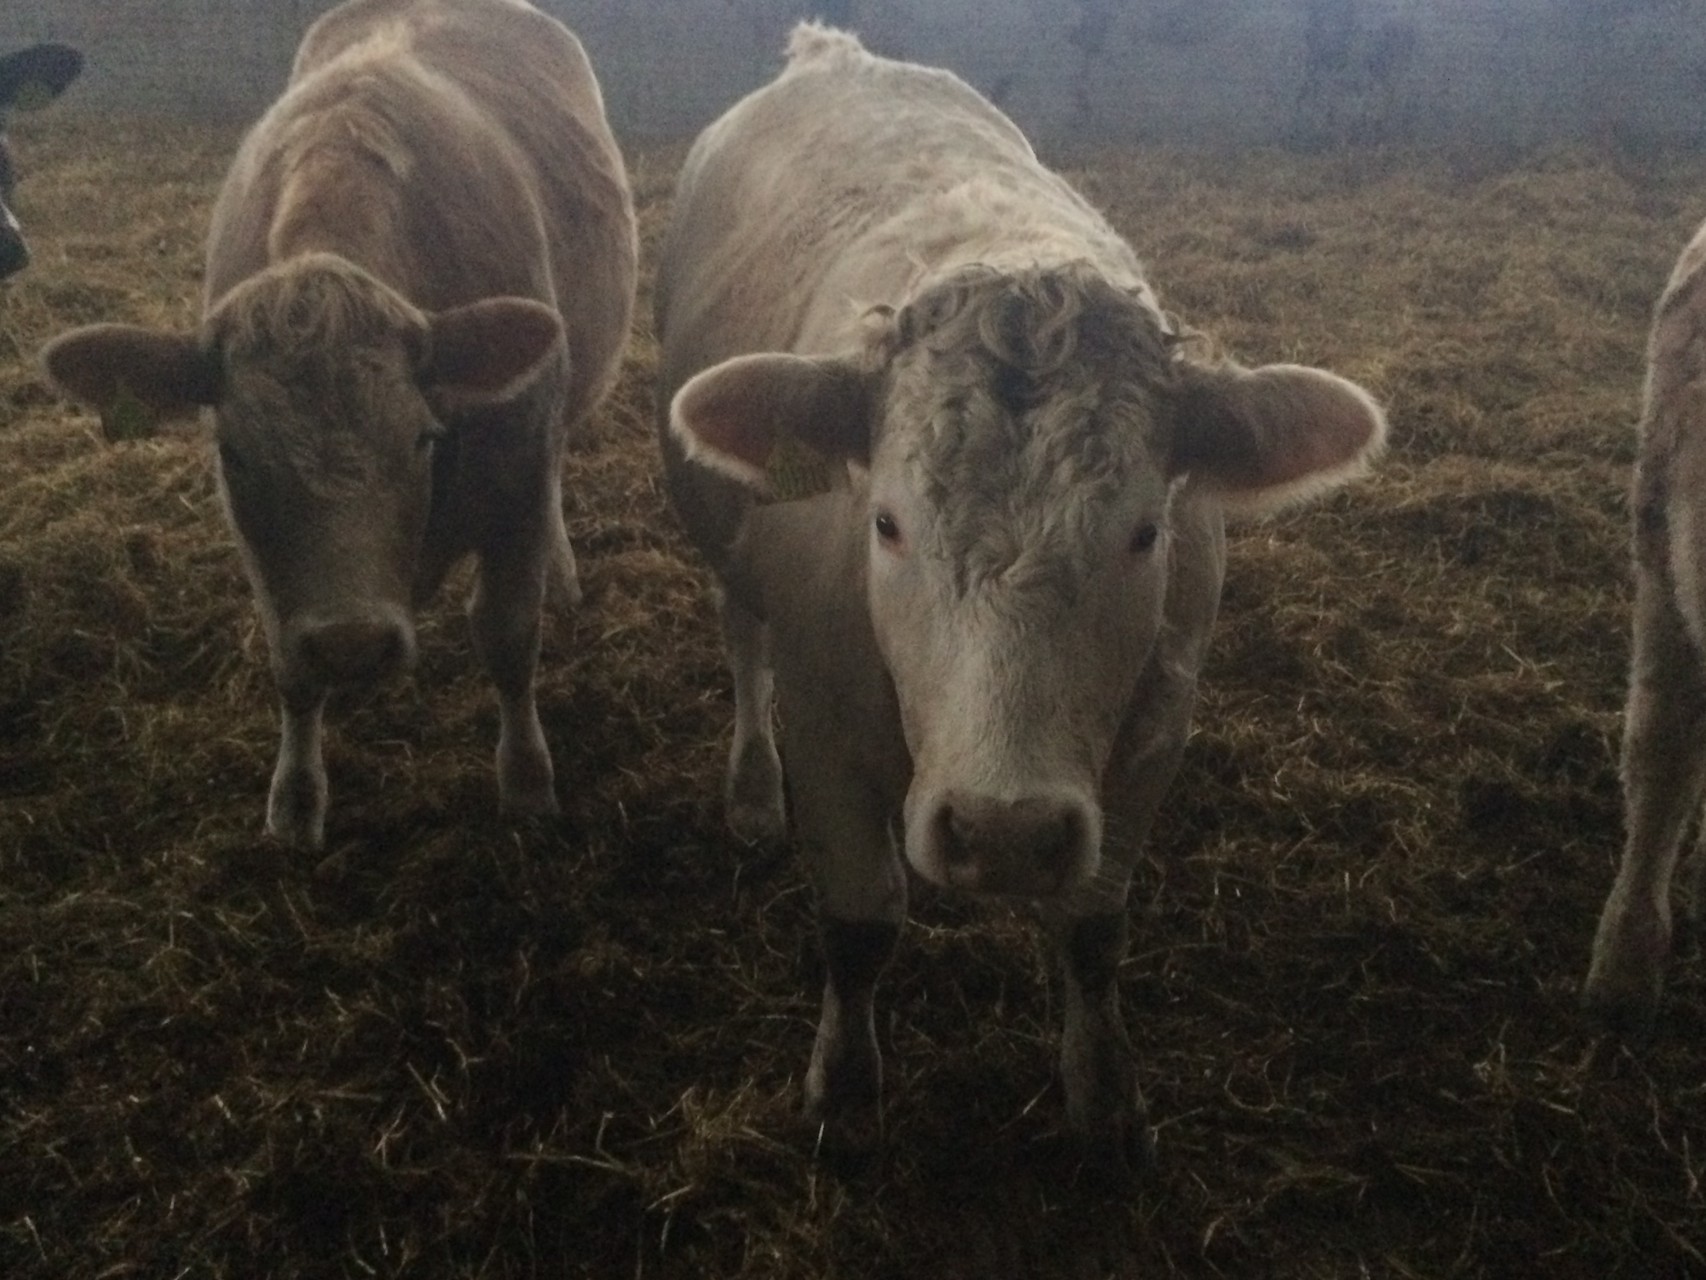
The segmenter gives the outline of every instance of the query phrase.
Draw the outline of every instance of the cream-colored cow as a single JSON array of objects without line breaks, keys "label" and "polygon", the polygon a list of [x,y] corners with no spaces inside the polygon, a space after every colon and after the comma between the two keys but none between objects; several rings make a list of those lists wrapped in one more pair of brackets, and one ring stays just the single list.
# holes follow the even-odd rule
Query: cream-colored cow
[{"label": "cream-colored cow", "polygon": [[[853,36],[807,23],[794,32],[787,69],[705,131],[686,159],[658,278],[664,446],[672,494],[687,527],[719,573],[738,706],[727,796],[736,830],[758,834],[782,829],[782,773],[770,726],[773,681],[797,829],[816,889],[829,978],[805,1092],[810,1112],[826,1118],[868,1112],[880,1085],[871,995],[905,913],[906,867],[943,886],[1036,899],[1064,962],[1066,994],[1062,1066],[1070,1125],[1089,1141],[1141,1158],[1149,1137],[1114,979],[1127,939],[1125,900],[1131,867],[1180,757],[1223,572],[1223,511],[1266,509],[1349,478],[1382,443],[1384,418],[1362,389],[1319,369],[1195,363],[1156,303],[1132,251],[1064,181],[1041,166],[1017,128],[954,75],[870,55]],[[753,502],[789,440],[833,458],[831,492],[789,501]]]},{"label": "cream-colored cow", "polygon": [[267,811],[267,830],[299,846],[321,844],[328,792],[321,752],[322,708],[330,685],[374,681],[414,658],[413,612],[461,557],[476,555],[480,574],[470,609],[475,643],[499,692],[497,770],[501,807],[515,813],[554,812],[553,770],[534,701],[541,604],[549,580],[565,600],[576,595],[574,564],[561,517],[561,459],[567,435],[609,388],[629,329],[637,251],[631,197],[592,71],[576,38],[523,0],[352,0],[322,17],[305,36],[288,89],[242,144],[215,208],[207,255],[204,323],[198,335],[161,334],[110,324],[63,335],[44,354],[50,376],[73,394],[103,409],[128,396],[165,412],[212,407],[223,494],[262,613],[282,705],[282,738]]}]

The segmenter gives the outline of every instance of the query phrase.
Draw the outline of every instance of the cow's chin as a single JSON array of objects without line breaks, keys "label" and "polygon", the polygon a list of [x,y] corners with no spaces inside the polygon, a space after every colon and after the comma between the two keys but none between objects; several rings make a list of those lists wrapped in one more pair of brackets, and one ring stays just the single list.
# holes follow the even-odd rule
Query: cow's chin
[{"label": "cow's chin", "polygon": [[920,786],[915,781],[905,804],[905,851],[908,862],[925,879],[937,885],[978,894],[1048,899],[1076,891],[1097,874],[1101,859],[1101,814],[1089,792],[1044,787],[1012,798],[991,796],[969,788]]}]

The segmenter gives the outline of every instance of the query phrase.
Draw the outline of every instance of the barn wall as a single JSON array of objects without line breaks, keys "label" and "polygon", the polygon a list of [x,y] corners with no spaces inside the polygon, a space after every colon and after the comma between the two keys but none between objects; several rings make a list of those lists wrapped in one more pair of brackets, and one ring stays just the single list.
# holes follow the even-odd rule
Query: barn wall
[{"label": "barn wall", "polygon": [[[1706,142],[1706,0],[817,0],[542,0],[583,37],[597,65],[618,130],[635,137],[687,136],[775,70],[785,31],[798,16],[814,13],[853,25],[879,50],[953,67],[992,96],[1039,138],[1220,144],[1472,140],[1508,145],[1606,136],[1630,142]],[[95,107],[204,116],[252,116],[280,89],[296,39],[327,0],[8,0],[0,9],[0,48],[34,38],[72,39],[91,54],[91,71],[77,98]]]}]

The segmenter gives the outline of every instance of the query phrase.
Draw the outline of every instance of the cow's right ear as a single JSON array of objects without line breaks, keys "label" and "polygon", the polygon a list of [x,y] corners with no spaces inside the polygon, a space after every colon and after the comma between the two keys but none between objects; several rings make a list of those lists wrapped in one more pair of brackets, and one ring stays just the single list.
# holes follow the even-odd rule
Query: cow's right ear
[{"label": "cow's right ear", "polygon": [[30,110],[44,105],[58,96],[79,74],[83,66],[83,54],[69,46],[49,42],[31,46],[0,59],[0,108]]},{"label": "cow's right ear", "polygon": [[682,444],[688,457],[754,487],[765,488],[767,471],[777,447],[792,440],[830,458],[869,465],[875,376],[850,359],[765,353],[738,356],[698,373],[677,391],[670,406],[670,429]]},{"label": "cow's right ear", "polygon": [[[40,358],[50,380],[69,395],[99,410],[106,424],[113,416],[139,407],[155,418],[181,417],[219,401],[223,379],[220,358],[191,335],[164,333],[128,325],[102,324],[73,330],[47,343]],[[113,432],[109,427],[108,434],[140,434],[134,431]]]}]

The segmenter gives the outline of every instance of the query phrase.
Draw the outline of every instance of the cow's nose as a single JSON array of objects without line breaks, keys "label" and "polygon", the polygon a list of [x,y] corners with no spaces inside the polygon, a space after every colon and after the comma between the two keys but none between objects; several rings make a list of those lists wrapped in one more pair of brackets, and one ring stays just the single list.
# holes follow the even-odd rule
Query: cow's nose
[{"label": "cow's nose", "polygon": [[325,683],[371,683],[389,674],[403,664],[410,654],[410,644],[404,626],[389,620],[342,620],[306,627],[298,638],[299,652],[312,673]]},{"label": "cow's nose", "polygon": [[1004,800],[957,792],[942,798],[933,820],[935,839],[949,884],[980,892],[1046,897],[1059,892],[1083,876],[1091,861],[1093,820],[1083,803],[1068,797],[1027,797]]},{"label": "cow's nose", "polygon": [[0,279],[10,276],[25,267],[29,260],[29,252],[21,236],[9,230],[0,229]]}]

